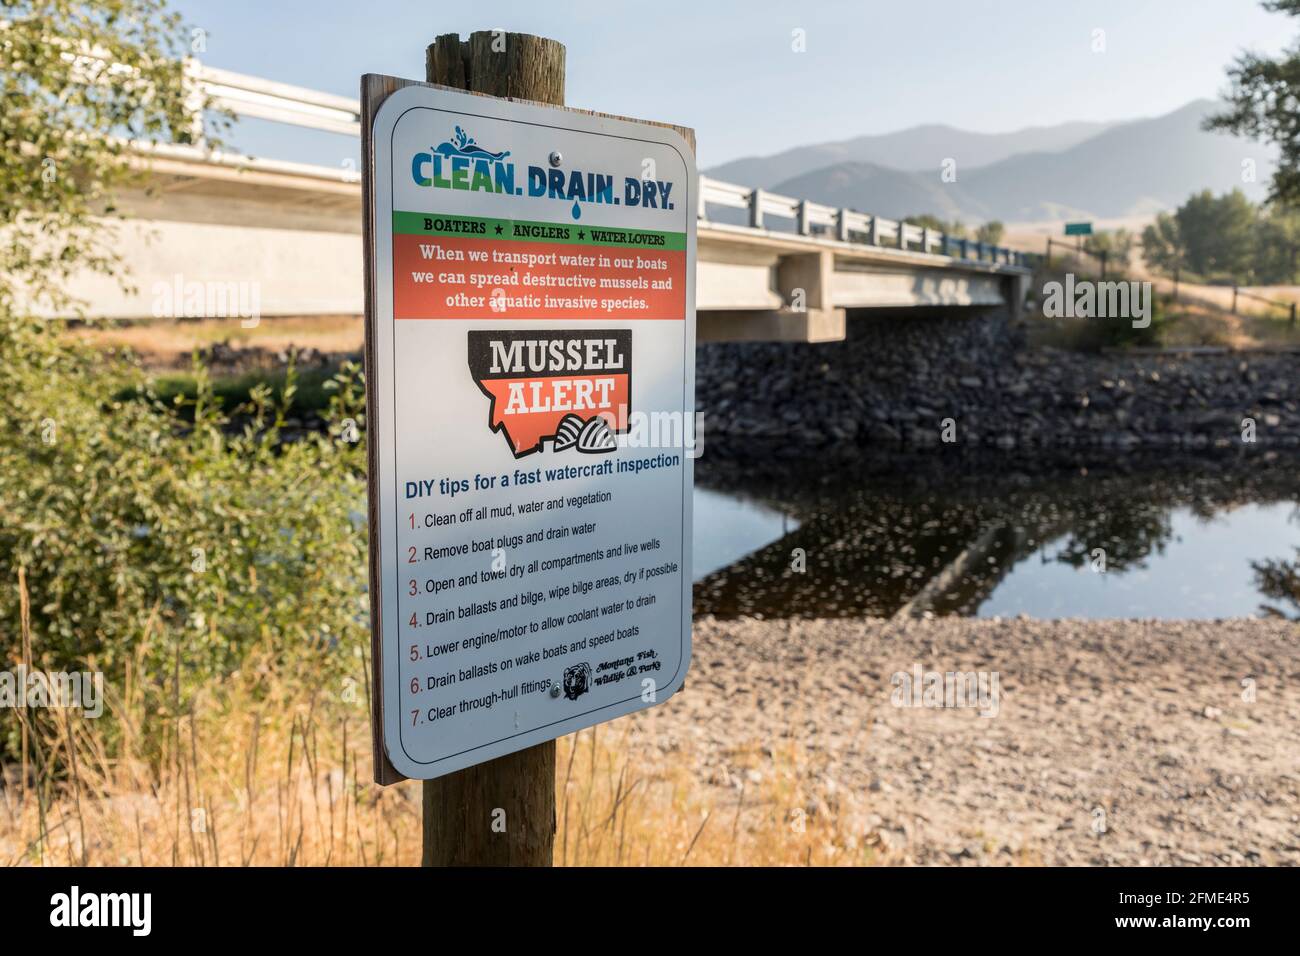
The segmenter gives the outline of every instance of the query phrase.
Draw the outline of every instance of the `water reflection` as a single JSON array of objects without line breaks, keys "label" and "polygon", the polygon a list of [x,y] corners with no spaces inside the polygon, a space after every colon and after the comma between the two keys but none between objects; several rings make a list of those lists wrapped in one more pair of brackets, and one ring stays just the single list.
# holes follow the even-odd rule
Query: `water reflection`
[{"label": "water reflection", "polygon": [[[1213,617],[1271,615],[1300,619],[1300,472],[1295,461],[1264,458],[1249,462],[1166,462],[1119,470],[1094,464],[1038,473],[927,461],[874,469],[847,463],[802,470],[700,464],[696,505],[697,531],[730,523],[728,538],[744,543],[728,556],[715,533],[706,562],[697,557],[696,611],[724,616],[815,617],[941,614],[1058,617]],[[806,570],[794,569],[802,551]]]},{"label": "water reflection", "polygon": [[694,527],[693,572],[697,580],[723,568],[798,527],[799,521],[775,509],[737,494],[724,494],[697,486],[694,499]]},{"label": "water reflection", "polygon": [[[1290,559],[1267,559],[1252,563],[1256,586],[1271,602],[1263,605],[1264,612],[1271,616],[1284,617],[1300,622],[1300,544],[1294,548],[1294,556]],[[1300,505],[1291,511],[1290,520],[1292,524],[1300,524]]]},{"label": "water reflection", "polygon": [[1300,537],[1300,528],[1287,529],[1287,517],[1297,510],[1289,503],[1247,505],[1226,509],[1207,520],[1182,507],[1172,509],[1165,518],[1167,533],[1151,541],[1150,553],[1132,555],[1120,565],[1103,565],[1106,556],[1090,557],[1087,543],[1072,534],[1048,543],[1012,569],[977,610],[978,616],[1005,616],[1025,613],[1037,617],[1122,617],[1207,618],[1284,612],[1277,604],[1278,596],[1261,587],[1259,555],[1285,549]]}]

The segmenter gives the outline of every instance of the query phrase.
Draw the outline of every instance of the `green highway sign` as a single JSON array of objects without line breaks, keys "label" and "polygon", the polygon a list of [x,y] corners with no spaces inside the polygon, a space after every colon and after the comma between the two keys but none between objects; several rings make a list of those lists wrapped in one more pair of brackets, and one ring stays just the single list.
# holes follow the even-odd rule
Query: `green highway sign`
[{"label": "green highway sign", "polygon": [[1065,224],[1065,230],[1064,234],[1067,236],[1078,235],[1091,235],[1093,231],[1091,222],[1074,222]]}]

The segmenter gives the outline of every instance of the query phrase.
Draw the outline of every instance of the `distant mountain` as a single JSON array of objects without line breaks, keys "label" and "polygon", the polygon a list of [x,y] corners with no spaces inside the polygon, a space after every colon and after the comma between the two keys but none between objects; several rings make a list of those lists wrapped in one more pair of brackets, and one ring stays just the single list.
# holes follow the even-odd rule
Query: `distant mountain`
[{"label": "distant mountain", "polygon": [[960,183],[943,183],[937,174],[906,172],[862,162],[843,162],[798,176],[779,185],[772,191],[836,207],[844,207],[896,219],[919,213],[931,213],[943,219],[982,220],[988,217],[983,214],[984,205]]},{"label": "distant mountain", "polygon": [[[1200,100],[1160,117],[1129,123],[1105,132],[1061,153],[1018,155],[965,176],[965,187],[1004,220],[1033,220],[1056,217],[1058,210],[1070,210],[1105,218],[1147,214],[1179,205],[1193,192],[1208,188],[1217,193],[1240,187],[1255,201],[1263,199],[1272,174],[1275,151],[1252,141],[1201,130],[1202,118],[1222,108],[1214,101]],[[1242,182],[1244,159],[1255,159],[1255,183]]]},{"label": "distant mountain", "polygon": [[1048,152],[1066,149],[1115,125],[1106,123],[1070,122],[1048,127],[1033,127],[1009,133],[991,134],[976,133],[936,124],[918,126],[888,134],[863,136],[848,140],[793,148],[770,156],[741,158],[704,171],[705,175],[724,181],[767,188],[814,170],[846,162],[868,163],[896,170],[935,172],[946,158],[956,158],[959,170],[970,170],[1025,152]]},{"label": "distant mountain", "polygon": [[[972,170],[958,159],[957,182],[942,183],[938,167],[922,172],[902,172],[863,162],[838,162],[794,176],[770,187],[774,192],[896,218],[902,215],[926,213],[973,222],[994,218],[1010,222],[1079,217],[1112,218],[1141,215],[1178,206],[1190,193],[1208,188],[1219,193],[1239,186],[1255,201],[1263,199],[1273,168],[1275,151],[1250,141],[1201,130],[1201,118],[1219,108],[1215,102],[1202,99],[1161,117],[1115,125],[1062,151],[1022,153]],[[1255,160],[1255,183],[1242,182],[1244,159]]]}]

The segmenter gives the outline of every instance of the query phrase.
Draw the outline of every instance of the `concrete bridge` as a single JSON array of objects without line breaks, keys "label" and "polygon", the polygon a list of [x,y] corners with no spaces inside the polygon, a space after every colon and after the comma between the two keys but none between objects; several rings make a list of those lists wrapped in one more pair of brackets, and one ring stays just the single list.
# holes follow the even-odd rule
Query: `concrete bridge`
[{"label": "concrete bridge", "polygon": [[[701,177],[699,194],[697,308],[699,341],[833,341],[845,338],[846,314],[858,310],[922,307],[986,307],[1022,303],[1030,274],[1025,254],[846,209],[839,209]],[[71,290],[99,317],[142,319],[156,315],[157,286],[194,281],[231,287],[256,282],[261,316],[360,314],[363,310],[360,173],[354,162],[332,167],[250,157],[188,146],[157,145],[132,160],[148,169],[151,189],[126,193],[120,206],[129,220],[119,225],[116,246],[128,266],[135,292],[123,292],[112,279],[91,276],[75,280]],[[361,108],[356,100],[190,63],[190,76],[216,103],[237,115],[359,137]]]}]

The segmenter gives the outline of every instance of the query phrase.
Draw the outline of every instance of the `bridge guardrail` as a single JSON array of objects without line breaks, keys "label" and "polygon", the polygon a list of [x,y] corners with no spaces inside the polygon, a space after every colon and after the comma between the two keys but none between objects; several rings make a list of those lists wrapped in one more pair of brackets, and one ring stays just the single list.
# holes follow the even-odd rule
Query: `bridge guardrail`
[{"label": "bridge guardrail", "polygon": [[358,100],[206,66],[190,60],[193,76],[214,107],[230,110],[233,114],[348,135],[360,137],[360,105]]},{"label": "bridge guardrail", "polygon": [[[938,254],[962,260],[1030,269],[1039,256],[849,209],[833,207],[760,189],[700,176],[699,220],[709,222],[708,205],[748,211],[748,228],[765,229],[768,216],[792,220],[798,235],[825,235],[840,241]],[[358,100],[206,66],[192,59],[187,63],[187,75],[212,106],[240,116],[360,137],[360,105]],[[319,176],[353,182],[359,178],[355,170],[291,164],[314,169]],[[239,165],[270,168],[276,161],[250,158]],[[187,148],[193,158],[207,158],[213,155],[200,147]],[[201,129],[201,117],[196,116],[195,129]]]},{"label": "bridge guardrail", "polygon": [[1004,247],[941,233],[922,226],[776,194],[764,189],[739,185],[701,176],[698,214],[701,221],[709,221],[707,206],[714,205],[747,211],[749,228],[763,229],[768,215],[793,221],[799,235],[813,235],[820,231],[831,233],[837,240],[906,249],[916,246],[918,251],[933,252],[955,258],[1030,268],[1038,256]]}]

